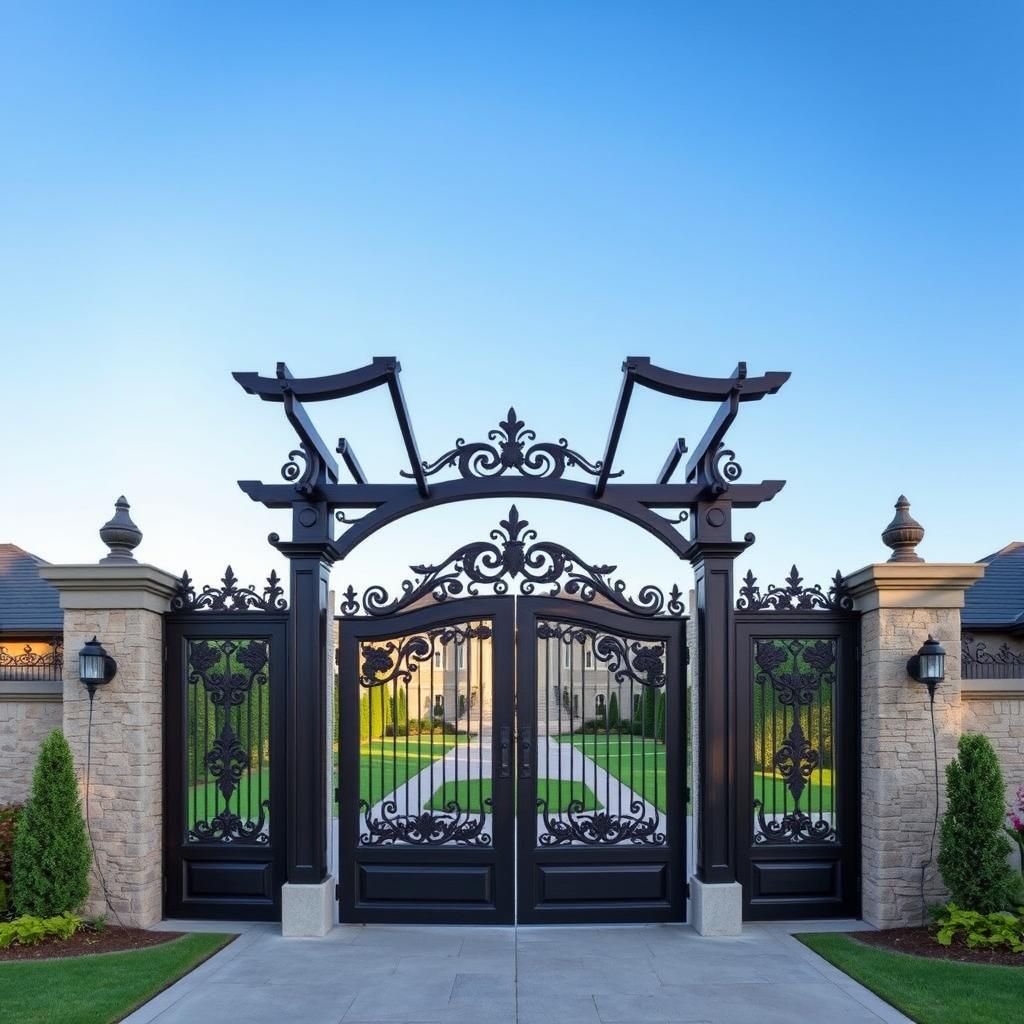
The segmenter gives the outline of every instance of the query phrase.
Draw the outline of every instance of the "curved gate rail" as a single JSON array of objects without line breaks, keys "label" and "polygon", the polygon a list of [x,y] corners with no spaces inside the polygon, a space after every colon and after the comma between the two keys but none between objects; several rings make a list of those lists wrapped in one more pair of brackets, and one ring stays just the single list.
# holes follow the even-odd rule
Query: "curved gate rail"
[{"label": "curved gate rail", "polygon": [[838,571],[828,587],[806,586],[795,565],[783,586],[769,585],[763,592],[750,571],[744,579],[736,605],[736,669],[739,700],[737,740],[738,752],[737,860],[743,876],[745,916],[752,919],[857,915],[859,907],[859,742],[858,664],[859,618]]},{"label": "curved gate rail", "polygon": [[186,571],[166,619],[165,712],[165,912],[166,916],[274,920],[280,916],[280,887],[284,880],[286,802],[284,798],[284,709],[288,607],[277,575],[272,571],[263,588],[241,587],[229,565],[218,587],[204,586],[198,593]]}]

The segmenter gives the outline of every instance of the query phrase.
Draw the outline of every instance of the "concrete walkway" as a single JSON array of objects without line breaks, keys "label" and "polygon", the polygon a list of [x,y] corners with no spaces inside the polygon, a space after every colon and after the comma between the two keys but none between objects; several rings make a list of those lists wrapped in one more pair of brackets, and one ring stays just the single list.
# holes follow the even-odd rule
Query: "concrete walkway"
[{"label": "concrete walkway", "polygon": [[[219,930],[245,930],[235,942],[128,1018],[129,1024],[220,1024],[229,1019],[254,1024],[375,1024],[403,1022],[469,1024],[647,1024],[684,1022],[716,1024],[792,1024],[794,1019],[822,1020],[832,1024],[892,1024],[909,1020],[791,938],[789,930],[850,930],[856,922],[830,922],[793,925],[747,925],[741,938],[700,938],[686,925],[486,928],[442,926],[340,925],[322,940],[282,939],[277,925],[219,926]],[[196,925],[196,930],[218,930],[218,926]]]}]

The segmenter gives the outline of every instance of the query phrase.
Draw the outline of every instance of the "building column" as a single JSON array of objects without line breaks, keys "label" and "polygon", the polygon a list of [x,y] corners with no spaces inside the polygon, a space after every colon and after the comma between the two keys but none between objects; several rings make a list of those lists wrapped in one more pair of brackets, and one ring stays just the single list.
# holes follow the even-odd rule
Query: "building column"
[{"label": "building column", "polygon": [[733,568],[735,559],[748,544],[731,540],[731,502],[700,502],[692,515],[693,542],[688,556],[695,573],[697,640],[697,670],[694,674],[694,701],[698,740],[694,770],[694,801],[697,835],[697,864],[690,882],[691,923],[701,935],[739,935],[742,924],[742,887],[738,880],[735,843],[736,753],[735,745],[737,705],[734,660]]},{"label": "building column", "polygon": [[[919,925],[925,917],[925,904],[941,901],[946,897],[936,866],[938,840],[932,841],[936,818],[945,806],[944,766],[956,755],[961,716],[960,665],[961,637],[960,614],[966,589],[984,574],[984,564],[932,563],[895,556],[889,563],[871,564],[845,578],[861,619],[861,773],[862,917],[871,924],[884,928]],[[926,687],[909,677],[906,664],[931,634],[946,649],[946,679],[936,688],[934,704],[935,748],[933,744],[931,710]],[[935,761],[937,752],[939,770],[936,802]]]},{"label": "building column", "polygon": [[[64,614],[63,731],[70,746],[81,783],[83,806],[87,795],[94,856],[90,896],[85,910],[89,915],[109,914],[115,923],[146,928],[162,920],[163,823],[162,804],[164,784],[163,737],[163,616],[177,587],[177,577],[153,566],[129,560],[104,564],[44,565],[39,574],[58,589]],[[93,707],[91,734],[91,763],[88,768],[90,700],[78,674],[78,650],[95,636],[117,663],[116,676],[97,690]],[[107,884],[105,895],[99,873]]]}]

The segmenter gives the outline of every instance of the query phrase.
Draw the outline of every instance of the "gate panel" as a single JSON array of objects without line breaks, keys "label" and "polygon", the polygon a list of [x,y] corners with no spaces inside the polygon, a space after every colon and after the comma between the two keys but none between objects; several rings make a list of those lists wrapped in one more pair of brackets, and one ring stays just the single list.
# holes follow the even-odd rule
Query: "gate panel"
[{"label": "gate panel", "polygon": [[511,598],[464,599],[451,606],[426,608],[383,619],[345,619],[340,621],[340,730],[339,769],[341,916],[344,921],[512,922],[514,910],[513,827],[513,619]]},{"label": "gate panel", "polygon": [[749,919],[776,919],[858,915],[859,805],[859,710],[856,655],[858,635],[855,615],[824,612],[763,612],[736,616],[736,652],[741,706],[738,721],[739,763],[737,832],[745,917]]},{"label": "gate panel", "polygon": [[685,885],[685,698],[683,620],[641,619],[570,601],[541,598],[518,599],[518,919],[522,922],[650,921],[683,920]]},{"label": "gate panel", "polygon": [[287,657],[286,616],[258,613],[171,616],[167,623],[166,707],[165,914],[169,917],[258,920],[280,919],[280,888],[285,879],[285,825],[284,703]]}]

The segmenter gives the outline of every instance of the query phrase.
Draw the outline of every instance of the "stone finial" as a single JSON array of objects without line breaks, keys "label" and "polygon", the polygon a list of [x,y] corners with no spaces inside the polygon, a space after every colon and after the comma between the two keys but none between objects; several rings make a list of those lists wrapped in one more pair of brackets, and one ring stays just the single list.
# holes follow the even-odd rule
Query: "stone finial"
[{"label": "stone finial", "polygon": [[123,494],[115,503],[115,515],[99,529],[100,539],[110,548],[108,554],[100,560],[100,564],[137,564],[132,552],[139,545],[143,536],[142,532],[131,519],[128,511],[130,506]]},{"label": "stone finial", "polygon": [[910,503],[904,495],[901,495],[895,505],[896,515],[880,536],[886,545],[894,550],[888,562],[920,562],[924,561],[916,552],[915,547],[924,538],[925,530],[909,513]]}]

